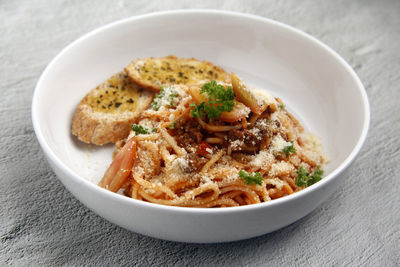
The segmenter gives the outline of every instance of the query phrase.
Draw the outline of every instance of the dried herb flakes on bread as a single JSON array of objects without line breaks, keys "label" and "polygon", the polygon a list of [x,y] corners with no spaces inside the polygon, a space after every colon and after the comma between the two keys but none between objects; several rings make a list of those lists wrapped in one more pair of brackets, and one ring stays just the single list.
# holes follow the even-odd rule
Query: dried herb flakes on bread
[{"label": "dried herb flakes on bread", "polygon": [[156,58],[135,59],[134,61],[125,68],[126,73],[134,82],[143,87],[154,91],[159,92],[162,86],[169,86],[175,84],[183,84],[189,86],[198,84],[213,80],[222,82],[226,82],[230,79],[229,74],[225,72],[222,68],[207,61],[201,61],[194,58],[181,58],[171,55],[166,57]]},{"label": "dried herb flakes on bread", "polygon": [[153,93],[140,87],[131,81],[124,71],[116,74],[89,92],[79,104],[74,114],[72,121],[72,134],[76,136],[81,141],[98,145],[103,145],[109,143],[114,143],[127,137],[130,131],[130,125],[136,122],[142,111],[146,109],[150,104],[153,97]]}]

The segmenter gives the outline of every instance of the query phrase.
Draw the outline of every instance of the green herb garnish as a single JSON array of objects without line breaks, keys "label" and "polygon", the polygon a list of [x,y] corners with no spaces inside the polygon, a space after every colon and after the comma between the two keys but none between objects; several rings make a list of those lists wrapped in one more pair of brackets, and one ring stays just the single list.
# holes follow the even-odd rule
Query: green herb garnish
[{"label": "green herb garnish", "polygon": [[131,128],[135,133],[135,135],[144,134],[149,134],[155,132],[156,132],[156,128],[149,129],[142,126],[142,125],[133,124],[132,123]]},{"label": "green herb garnish", "polygon": [[312,175],[305,169],[301,166],[297,171],[298,176],[295,183],[296,183],[297,186],[305,186],[307,187],[321,180],[324,172],[321,168],[320,170],[320,166],[318,166]]},{"label": "green herb garnish", "polygon": [[294,147],[294,143],[293,141],[289,141],[291,142],[291,145],[287,146],[282,149],[282,153],[283,152],[287,155],[285,156],[289,156],[290,154],[290,153],[294,154],[296,153],[296,149]]},{"label": "green herb garnish", "polygon": [[160,92],[154,96],[154,98],[150,106],[153,110],[158,111],[163,104],[165,104],[165,102],[167,102],[169,107],[174,107],[174,101],[178,94],[175,90],[171,89],[167,89],[167,90],[163,87],[161,87]]},{"label": "green herb garnish", "polygon": [[191,111],[191,116],[196,118],[200,118],[204,116],[205,116],[205,102],[200,103],[202,104],[196,105],[195,103],[191,103],[190,106],[190,107],[194,108]]},{"label": "green herb garnish", "polygon": [[279,106],[282,111],[285,107],[285,105],[284,104],[280,104]]},{"label": "green herb garnish", "polygon": [[217,84],[215,80],[212,81],[203,85],[200,93],[202,94],[206,93],[208,97],[208,102],[203,102],[198,105],[192,103],[190,106],[194,108],[191,111],[191,115],[196,118],[207,116],[211,120],[216,119],[220,117],[222,112],[227,112],[232,111],[235,104],[233,100],[234,100],[235,96],[233,90],[230,86],[225,89],[224,85]]},{"label": "green herb garnish", "polygon": [[252,176],[251,174],[246,172],[242,170],[239,171],[239,176],[243,181],[244,183],[249,184],[256,184],[261,185],[263,181],[263,177],[262,176],[259,172],[255,172]]},{"label": "green herb garnish", "polygon": [[176,121],[175,121],[170,125],[167,127],[172,130],[172,129],[176,129],[175,128]]},{"label": "green herb garnish", "polygon": [[175,90],[171,90],[171,92],[168,96],[169,104],[170,107],[175,107],[174,101],[176,96],[177,98],[178,94]]}]

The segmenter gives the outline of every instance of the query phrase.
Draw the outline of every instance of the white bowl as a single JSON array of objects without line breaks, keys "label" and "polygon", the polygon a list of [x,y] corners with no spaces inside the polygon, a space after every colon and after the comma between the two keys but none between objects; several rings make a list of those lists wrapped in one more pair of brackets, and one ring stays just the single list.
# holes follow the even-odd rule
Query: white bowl
[{"label": "white bowl", "polygon": [[[44,71],[35,89],[32,106],[32,120],[38,140],[51,166],[61,181],[72,194],[93,211],[111,222],[138,233],[162,239],[187,242],[223,242],[255,237],[281,228],[303,217],[323,202],[339,185],[346,169],[358,153],[366,137],[369,123],[369,108],[367,96],[362,84],[353,70],[337,53],[316,39],[296,29],[278,22],[255,16],[224,11],[191,10],[156,13],[124,19],[88,33],[65,48],[56,56]],[[120,70],[133,59],[138,57],[165,56],[170,54],[185,57],[194,57],[212,62],[236,73],[251,85],[264,89],[281,98],[289,108],[309,130],[320,136],[331,162],[326,168],[325,177],[322,181],[300,192],[267,203],[231,208],[208,209],[171,207],[138,201],[103,189],[96,185],[111,161],[112,146],[100,147],[84,145],[70,135],[71,115],[82,97],[92,88]]]}]

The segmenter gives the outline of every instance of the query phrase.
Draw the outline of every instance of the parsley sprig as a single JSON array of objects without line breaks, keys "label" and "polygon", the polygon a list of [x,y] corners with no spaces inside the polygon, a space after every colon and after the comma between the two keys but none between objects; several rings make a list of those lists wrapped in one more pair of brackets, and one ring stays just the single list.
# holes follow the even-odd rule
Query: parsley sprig
[{"label": "parsley sprig", "polygon": [[324,172],[321,168],[320,170],[320,165],[319,167],[318,165],[313,174],[310,174],[306,169],[301,166],[297,171],[298,176],[295,182],[297,186],[305,186],[307,187],[321,180]]},{"label": "parsley sprig", "polygon": [[294,143],[293,141],[289,141],[291,142],[291,145],[287,146],[282,149],[282,153],[283,152],[287,155],[285,156],[289,156],[291,153],[294,154],[296,153],[296,149],[294,147]]},{"label": "parsley sprig", "polygon": [[176,121],[173,122],[173,123],[168,126],[168,128],[172,130],[176,128],[175,127]]},{"label": "parsley sprig", "polygon": [[142,125],[133,124],[132,123],[131,128],[135,133],[135,135],[144,134],[148,134],[156,132],[156,128],[153,128],[151,129],[143,127]]},{"label": "parsley sprig", "polygon": [[212,81],[203,85],[200,94],[205,94],[206,93],[208,97],[208,101],[204,103],[204,101],[197,105],[193,102],[190,106],[193,108],[191,112],[192,117],[198,118],[206,116],[211,120],[216,119],[220,117],[222,112],[227,112],[232,111],[235,104],[233,100],[235,99],[235,95],[233,90],[230,86],[225,89],[224,85],[217,84],[215,80]]},{"label": "parsley sprig", "polygon": [[249,184],[255,184],[262,185],[263,179],[262,174],[258,172],[255,172],[252,176],[252,174],[245,172],[247,171],[240,170],[239,172],[239,176],[243,181],[244,183]]}]

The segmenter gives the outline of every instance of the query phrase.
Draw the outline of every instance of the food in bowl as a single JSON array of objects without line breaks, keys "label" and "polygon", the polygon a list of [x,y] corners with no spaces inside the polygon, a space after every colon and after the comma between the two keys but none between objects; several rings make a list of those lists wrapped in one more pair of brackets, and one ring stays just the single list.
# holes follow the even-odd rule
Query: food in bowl
[{"label": "food in bowl", "polygon": [[[109,137],[116,142],[115,158],[98,185],[114,192],[120,192],[132,198],[159,204],[188,207],[231,207],[270,201],[294,193],[321,180],[323,173],[321,167],[326,161],[317,137],[310,133],[306,133],[300,123],[285,107],[282,101],[261,90],[251,89],[234,73],[228,74],[218,66],[193,59],[186,59],[170,56],[165,58],[136,59],[121,73],[115,75],[88,94],[79,106],[73,119],[72,132],[82,139],[87,136],[83,131],[78,132],[73,129],[89,129],[93,120],[80,116],[84,104],[86,113],[89,105],[94,113],[102,113],[101,119],[107,118],[102,126],[100,121],[95,127],[101,129],[97,134]],[[107,119],[114,121],[120,117],[126,118],[126,111],[133,113],[130,119],[125,121],[125,125],[129,125],[131,130],[127,138],[119,138],[112,126],[108,132],[109,123]],[[90,131],[93,140],[99,143],[95,131]],[[157,92],[150,103],[149,91]],[[223,79],[217,82],[217,78]]]},{"label": "food in bowl", "polygon": [[[51,167],[68,190],[80,201],[97,214],[115,224],[138,233],[162,239],[184,242],[225,242],[250,238],[274,231],[292,223],[310,213],[331,195],[346,180],[346,171],[357,156],[366,138],[369,119],[369,109],[367,96],[360,80],[348,64],[334,51],[316,39],[294,28],[268,19],[233,12],[185,10],[150,14],[129,18],[95,30],[69,45],[52,60],[38,81],[32,101],[32,120],[38,140]],[[113,145],[100,146],[86,145],[70,135],[71,118],[77,105],[87,91],[128,65],[127,60],[146,57],[146,55],[166,55],[170,53],[195,56],[200,59],[211,59],[226,70],[235,72],[253,87],[268,89],[270,93],[283,99],[288,109],[301,123],[308,130],[318,134],[330,159],[329,164],[324,165],[325,174],[321,181],[299,192],[268,202],[231,208],[186,208],[155,204],[114,193],[97,185],[111,161]],[[185,23],[188,19],[197,22],[189,27]],[[238,31],[243,38],[237,38]]]}]

